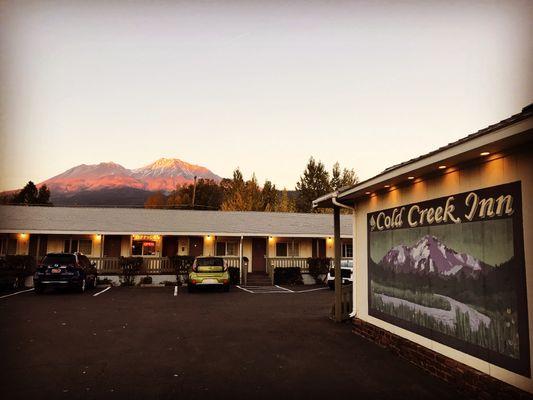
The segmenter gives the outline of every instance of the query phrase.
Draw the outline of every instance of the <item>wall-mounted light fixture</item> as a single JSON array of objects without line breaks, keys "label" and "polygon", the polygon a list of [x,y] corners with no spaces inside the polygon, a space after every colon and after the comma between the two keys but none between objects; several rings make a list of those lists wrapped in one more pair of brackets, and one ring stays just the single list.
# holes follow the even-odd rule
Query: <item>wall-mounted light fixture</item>
[{"label": "wall-mounted light fixture", "polygon": [[383,186],[385,187],[383,188],[390,188],[390,185],[388,184]]},{"label": "wall-mounted light fixture", "polygon": [[21,240],[25,240],[27,239],[29,235],[26,233],[21,233],[20,232],[19,237]]},{"label": "wall-mounted light fixture", "polygon": [[413,180],[416,178],[413,176],[408,176],[408,180]]},{"label": "wall-mounted light fixture", "polygon": [[486,151],[480,153],[481,156],[485,156],[490,155],[490,152]]},{"label": "wall-mounted light fixture", "polygon": [[439,164],[438,169],[442,169],[441,170],[446,168],[446,165],[440,165]]}]

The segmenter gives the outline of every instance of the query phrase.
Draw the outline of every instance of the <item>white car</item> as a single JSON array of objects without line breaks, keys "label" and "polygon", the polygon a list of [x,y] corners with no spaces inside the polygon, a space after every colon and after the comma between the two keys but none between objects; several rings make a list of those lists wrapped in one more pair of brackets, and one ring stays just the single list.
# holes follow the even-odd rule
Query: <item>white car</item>
[{"label": "white car", "polygon": [[[341,260],[341,270],[342,284],[353,284],[353,260]],[[335,269],[333,265],[329,271],[327,277],[327,283],[330,289],[334,291],[335,285]]]}]

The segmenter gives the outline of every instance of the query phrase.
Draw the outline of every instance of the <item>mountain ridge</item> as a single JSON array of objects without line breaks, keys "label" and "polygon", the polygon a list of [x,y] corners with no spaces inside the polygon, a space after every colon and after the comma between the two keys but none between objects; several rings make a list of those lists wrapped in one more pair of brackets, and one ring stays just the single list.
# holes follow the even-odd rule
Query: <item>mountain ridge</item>
[{"label": "mountain ridge", "polygon": [[[149,192],[159,191],[170,192],[180,185],[192,183],[195,177],[214,180],[219,183],[222,178],[205,167],[188,163],[176,158],[161,158],[149,164],[136,169],[129,169],[115,162],[101,162],[97,164],[80,164],[37,184],[38,187],[45,185],[51,190],[53,198],[59,196],[72,195],[77,193],[127,188]],[[2,194],[12,193],[16,191],[7,191]]]},{"label": "mountain ridge", "polygon": [[414,246],[400,245],[395,246],[388,251],[378,263],[397,272],[408,273],[412,272],[423,273],[435,273],[439,275],[449,276],[453,276],[462,271],[470,276],[476,276],[486,271],[490,266],[470,255],[466,253],[460,253],[444,245],[437,237],[428,234],[419,239]]}]

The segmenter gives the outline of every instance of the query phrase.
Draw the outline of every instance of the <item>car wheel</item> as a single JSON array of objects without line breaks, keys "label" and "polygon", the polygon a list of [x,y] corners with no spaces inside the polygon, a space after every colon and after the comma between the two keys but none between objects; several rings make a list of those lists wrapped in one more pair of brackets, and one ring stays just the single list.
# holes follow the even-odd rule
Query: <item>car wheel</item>
[{"label": "car wheel", "polygon": [[193,293],[195,289],[195,287],[194,286],[189,284],[190,285],[187,285],[188,294],[189,293]]},{"label": "car wheel", "polygon": [[230,290],[230,285],[228,284],[226,285],[224,285],[223,290],[225,292],[229,292]]},{"label": "car wheel", "polygon": [[330,290],[334,290],[335,288],[334,282],[332,285],[332,283],[328,283],[328,285],[330,289]]},{"label": "car wheel", "polygon": [[34,286],[34,290],[36,294],[42,294],[44,292],[44,288],[42,286],[38,285],[36,286]]}]

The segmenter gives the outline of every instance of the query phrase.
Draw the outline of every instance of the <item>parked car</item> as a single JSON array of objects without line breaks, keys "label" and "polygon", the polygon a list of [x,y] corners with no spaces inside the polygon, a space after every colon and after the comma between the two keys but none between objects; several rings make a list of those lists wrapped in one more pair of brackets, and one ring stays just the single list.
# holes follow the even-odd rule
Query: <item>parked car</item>
[{"label": "parked car", "polygon": [[[342,284],[353,284],[353,260],[341,260],[341,270]],[[330,289],[333,290],[335,289],[335,269],[333,265],[329,271],[327,277],[327,283]]]},{"label": "parked car", "polygon": [[88,288],[95,288],[97,279],[97,270],[95,264],[91,262],[86,256],[80,253],[48,253],[39,264],[34,275],[34,287],[36,293],[42,293],[45,288],[55,288],[64,287],[73,288],[83,293]]},{"label": "parked car", "polygon": [[204,256],[202,257],[197,257],[193,263],[192,270],[189,274],[188,279],[188,291],[191,292],[200,287],[215,286],[221,286],[225,292],[229,291],[230,287],[230,278],[228,269],[223,258],[221,257]]}]

